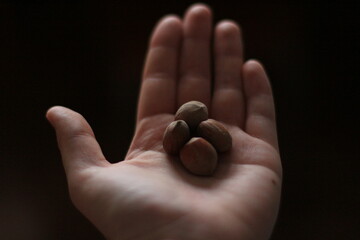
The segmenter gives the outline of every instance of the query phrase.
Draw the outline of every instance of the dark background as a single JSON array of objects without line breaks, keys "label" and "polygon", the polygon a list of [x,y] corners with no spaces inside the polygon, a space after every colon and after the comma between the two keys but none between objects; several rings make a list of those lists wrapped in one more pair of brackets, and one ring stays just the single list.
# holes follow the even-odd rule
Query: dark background
[{"label": "dark background", "polygon": [[[150,33],[157,20],[165,14],[172,13],[181,15],[192,1],[115,1],[0,1],[0,224],[0,239],[103,239],[100,233],[72,206],[67,191],[67,185],[53,131],[44,116],[47,109],[54,105],[64,105],[82,113],[91,124],[107,158],[113,162],[122,160],[133,134],[137,98],[143,62]],[[284,171],[282,202],[278,220],[272,240],[291,239],[360,239],[359,188],[359,102],[359,51],[358,8],[353,4],[346,3],[308,4],[303,2],[295,4],[272,4],[259,1],[204,1],[213,8],[215,21],[227,18],[238,21],[242,27],[246,49],[246,57],[260,59],[264,64],[272,81],[277,109],[279,139]]]}]

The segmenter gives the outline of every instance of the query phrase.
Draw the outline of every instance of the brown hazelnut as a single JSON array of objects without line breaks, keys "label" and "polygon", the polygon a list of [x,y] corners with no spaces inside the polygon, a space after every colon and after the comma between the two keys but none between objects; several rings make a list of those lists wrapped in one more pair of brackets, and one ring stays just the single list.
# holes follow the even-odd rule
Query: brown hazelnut
[{"label": "brown hazelnut", "polygon": [[171,122],[166,129],[163,138],[163,147],[165,151],[169,154],[178,154],[180,150],[190,138],[190,131],[188,126],[185,121],[181,120],[176,120],[178,121]]},{"label": "brown hazelnut", "polygon": [[205,104],[202,103],[197,101],[191,101],[182,105],[178,110],[175,115],[175,120],[184,120],[188,125],[191,130],[196,130],[196,128],[200,122],[205,120],[208,119],[208,110]]},{"label": "brown hazelnut", "polygon": [[232,138],[230,134],[227,130],[220,122],[213,119],[209,119],[200,123],[197,129],[197,135],[204,138],[208,141],[213,145],[218,152],[225,152],[231,149],[232,145]]},{"label": "brown hazelnut", "polygon": [[217,153],[215,149],[209,142],[202,138],[195,137],[190,139],[189,143],[186,143],[180,151],[180,159],[184,167],[190,172],[196,175],[208,176],[212,175],[216,168],[217,164]]}]

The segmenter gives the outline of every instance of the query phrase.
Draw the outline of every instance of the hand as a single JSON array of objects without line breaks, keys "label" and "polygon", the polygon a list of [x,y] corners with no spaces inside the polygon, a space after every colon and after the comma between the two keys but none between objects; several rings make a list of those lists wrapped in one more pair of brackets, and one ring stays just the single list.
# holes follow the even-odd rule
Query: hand
[{"label": "hand", "polygon": [[[196,4],[189,9],[182,20],[175,16],[164,17],[157,25],[152,35],[145,66],[139,101],[135,135],[125,160],[112,165],[105,159],[89,125],[81,115],[63,107],[53,107],[47,112],[47,117],[55,129],[68,181],[71,198],[78,209],[109,239],[174,239],[178,240],[207,239],[269,239],[277,215],[280,196],[282,170],[278,151],[273,100],[269,81],[263,68],[257,61],[251,60],[243,64],[241,33],[237,24],[231,21],[223,21],[217,24],[214,33],[214,87],[211,91],[211,62],[210,57],[212,28],[210,9],[204,5]],[[167,125],[172,121],[177,107],[190,100],[197,100],[207,104],[211,117],[223,122],[233,136],[233,147],[231,151],[220,156],[218,169],[212,177],[200,177],[192,175],[183,168],[177,159],[164,153],[162,146],[162,136]]]}]

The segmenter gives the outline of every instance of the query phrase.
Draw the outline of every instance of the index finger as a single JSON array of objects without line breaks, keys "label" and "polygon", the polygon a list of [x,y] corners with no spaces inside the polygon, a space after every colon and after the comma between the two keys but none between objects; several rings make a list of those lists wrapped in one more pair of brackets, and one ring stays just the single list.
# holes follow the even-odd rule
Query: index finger
[{"label": "index finger", "polygon": [[150,43],[145,65],[139,99],[137,121],[156,114],[165,113],[174,113],[176,101],[176,84],[178,60],[179,51],[182,35],[182,24],[180,18],[173,16],[167,16],[160,21],[153,32]]}]

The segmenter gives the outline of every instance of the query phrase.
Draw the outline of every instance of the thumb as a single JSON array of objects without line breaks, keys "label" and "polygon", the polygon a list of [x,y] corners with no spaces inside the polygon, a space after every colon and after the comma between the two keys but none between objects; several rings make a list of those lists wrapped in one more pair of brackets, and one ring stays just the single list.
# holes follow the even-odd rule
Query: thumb
[{"label": "thumb", "polygon": [[109,164],[105,159],[105,158],[90,126],[82,115],[67,108],[58,106],[56,106],[49,109],[46,114],[46,117],[55,129],[59,148],[61,153],[63,164],[67,175],[71,174],[71,172],[78,172],[92,166],[104,166]]}]

